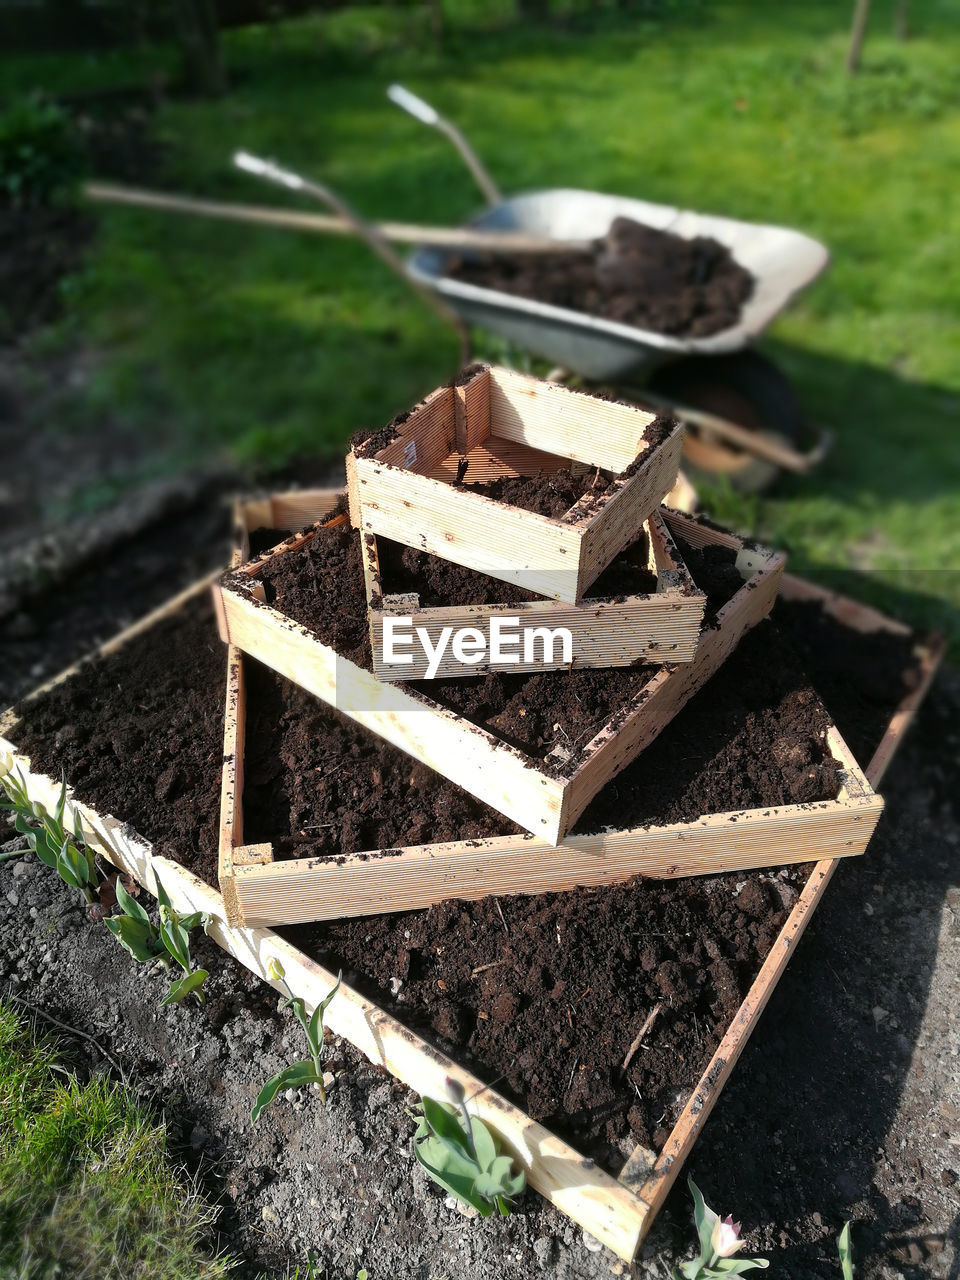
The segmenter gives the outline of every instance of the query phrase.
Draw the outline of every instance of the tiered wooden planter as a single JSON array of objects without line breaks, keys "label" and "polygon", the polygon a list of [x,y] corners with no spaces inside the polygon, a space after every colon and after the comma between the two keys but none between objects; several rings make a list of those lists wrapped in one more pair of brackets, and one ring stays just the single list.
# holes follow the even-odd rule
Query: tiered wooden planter
[{"label": "tiered wooden planter", "polygon": [[[642,437],[656,417],[635,407],[608,402],[504,369],[482,367],[460,385],[440,387],[407,416],[392,443],[376,452],[374,442],[359,447],[347,458],[351,519],[360,529],[412,546],[557,600],[578,603],[591,583],[636,536],[640,528],[675,485],[684,435],[679,423],[662,443],[649,446]],[[551,473],[572,462],[619,477],[598,501],[588,493],[559,520],[520,509],[470,491],[470,484],[504,475]],[[454,485],[460,460],[467,462],[466,484]],[[620,475],[637,462],[634,475]]]},{"label": "tiered wooden planter", "polygon": [[[389,850],[359,850],[349,856],[274,861],[271,843],[244,844],[242,804],[245,733],[245,693],[241,650],[229,646],[220,840],[220,885],[232,924],[278,925],[422,908],[451,897],[475,899],[491,894],[535,893],[614,883],[639,875],[669,878],[772,866],[821,857],[856,856],[865,850],[882,809],[882,801],[873,792],[835,726],[827,735],[831,753],[843,766],[843,787],[837,799],[813,805],[796,805],[706,816],[696,821],[566,838],[558,848],[529,835],[428,844]],[[337,494],[323,491],[297,496],[298,510],[319,519],[333,506]],[[263,523],[263,504],[238,504],[239,539]],[[286,515],[286,497],[275,498],[274,516]],[[278,527],[289,527],[285,519],[277,518]]]},{"label": "tiered wooden planter", "polygon": [[[328,1009],[326,1025],[420,1094],[443,1098],[447,1077],[461,1082],[473,1110],[502,1136],[536,1190],[626,1261],[634,1256],[704,1125],[837,865],[826,859],[817,864],[744,1001],[699,1080],[691,1082],[690,1098],[660,1153],[638,1147],[617,1176],[604,1171],[419,1036],[347,985],[342,985]],[[178,910],[208,912],[213,918],[211,938],[267,983],[267,965],[274,957],[284,965],[288,986],[312,1009],[331,989],[336,978],[267,928],[237,928],[227,923],[223,897],[173,861],[153,855],[150,845],[119,818],[100,814],[69,797],[67,809],[69,822],[78,808],[92,844],[101,854],[155,895],[158,873]],[[927,645],[921,655],[921,677],[915,689],[903,700],[865,772],[871,784],[877,786],[930,684],[942,654],[942,646]],[[11,751],[25,778],[30,798],[49,806],[55,804],[61,781],[32,771],[29,760],[15,746],[17,724],[30,714],[31,702],[50,687],[70,677],[74,666],[0,718],[0,750]],[[846,622],[869,629],[903,630],[875,612],[791,579],[784,584],[788,594],[820,599]],[[178,610],[210,585],[206,579],[97,651],[108,654]]]},{"label": "tiered wooden planter", "polygon": [[514,619],[514,628],[566,628],[571,634],[573,663],[563,661],[559,646],[551,646],[549,658],[542,656],[543,646],[536,650],[536,661],[510,660],[486,660],[468,665],[457,658],[448,644],[435,674],[437,678],[474,676],[494,669],[514,673],[560,669],[628,666],[644,662],[684,663],[693,660],[699,639],[706,596],[698,590],[661,516],[656,511],[646,522],[647,568],[657,575],[657,592],[612,598],[587,596],[576,606],[547,599],[509,604],[420,607],[418,594],[388,594],[389,583],[383,581],[376,537],[366,533],[362,539],[374,673],[379,679],[397,681],[423,678],[428,663],[422,646],[412,646],[410,663],[399,665],[383,661],[383,630],[385,618],[409,618],[411,628],[424,628],[435,646],[444,628],[476,628],[483,634],[487,654],[491,653],[490,628],[492,619]]},{"label": "tiered wooden planter", "polygon": [[428,697],[429,684],[410,686],[386,682],[337,654],[300,624],[262,601],[263,591],[255,576],[265,560],[292,553],[314,536],[308,533],[280,546],[229,574],[214,590],[222,638],[306,689],[392,744],[453,781],[548,844],[557,846],[598,791],[655,739],[682,706],[722,664],[744,633],[768,614],[774,603],[785,562],[782,554],[746,546],[739,538],[704,527],[680,514],[662,509],[666,527],[697,545],[716,544],[736,549],[744,584],[701,637],[693,662],[662,670],[602,727],[574,762],[566,767],[558,751],[551,758],[552,769]]}]

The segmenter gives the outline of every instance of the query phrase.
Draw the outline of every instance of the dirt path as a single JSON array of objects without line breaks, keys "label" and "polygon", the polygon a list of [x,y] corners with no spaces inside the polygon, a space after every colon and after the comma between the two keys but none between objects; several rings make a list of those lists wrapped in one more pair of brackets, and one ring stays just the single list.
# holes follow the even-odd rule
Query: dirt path
[{"label": "dirt path", "polygon": [[[863,1277],[954,1277],[958,1274],[960,1069],[957,998],[960,958],[960,803],[955,764],[960,754],[960,677],[947,672],[934,691],[887,782],[888,810],[868,855],[841,867],[694,1154],[689,1168],[716,1207],[735,1212],[778,1277],[837,1277],[834,1237],[846,1216],[855,1218],[854,1241]],[[250,1259],[250,1270],[300,1264],[311,1247],[332,1280],[350,1280],[364,1264],[374,1280],[544,1274],[589,1280],[627,1270],[533,1194],[509,1221],[468,1222],[426,1182],[410,1155],[405,1091],[345,1045],[334,1044],[331,1061],[338,1076],[326,1111],[311,1102],[280,1103],[251,1130],[248,1108],[260,1082],[300,1049],[297,1030],[272,993],[213,948],[200,948],[213,973],[209,1011],[178,1008],[158,1014],[159,979],[137,968],[102,929],[87,925],[72,896],[31,860],[0,864],[0,988],[99,1038],[124,1067],[132,1085],[166,1111],[186,1153],[222,1206],[222,1244]],[[225,508],[206,502],[191,515],[181,512],[173,540],[151,530],[129,540],[107,577],[91,569],[20,607],[22,639],[1,634],[5,695],[14,696],[180,586],[226,550]],[[683,1189],[676,1192],[644,1252],[640,1274],[667,1277],[667,1260],[691,1242],[687,1203]],[[91,1065],[98,1056],[81,1040],[76,1054]],[[130,582],[142,579],[142,594],[131,598]]]}]

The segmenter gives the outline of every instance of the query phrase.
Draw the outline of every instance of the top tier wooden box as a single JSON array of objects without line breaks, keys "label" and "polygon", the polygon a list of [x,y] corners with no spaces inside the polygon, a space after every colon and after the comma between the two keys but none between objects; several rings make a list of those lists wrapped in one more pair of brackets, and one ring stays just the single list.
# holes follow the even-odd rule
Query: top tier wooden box
[{"label": "top tier wooden box", "polygon": [[[397,436],[378,451],[376,437],[354,448],[346,461],[353,523],[363,530],[398,541],[557,600],[578,604],[591,583],[635,537],[676,481],[682,447],[682,428],[678,423],[656,444],[643,437],[658,419],[638,408],[605,401],[505,369],[480,366],[463,377],[458,385],[438,388],[397,425]],[[609,473],[613,480],[599,498],[588,493],[559,519],[517,508],[471,491],[471,485],[503,476],[550,474],[572,464]],[[466,483],[455,484],[459,460],[467,459]]]}]

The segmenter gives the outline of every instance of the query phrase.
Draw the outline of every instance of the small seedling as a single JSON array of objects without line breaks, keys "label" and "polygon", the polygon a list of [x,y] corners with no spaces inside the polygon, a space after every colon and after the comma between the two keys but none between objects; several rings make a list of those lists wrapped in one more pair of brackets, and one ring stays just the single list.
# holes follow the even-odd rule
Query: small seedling
[{"label": "small seedling", "polygon": [[424,1095],[414,1141],[414,1154],[431,1178],[447,1191],[475,1209],[483,1217],[489,1216],[496,1207],[503,1217],[510,1213],[512,1201],[524,1190],[526,1182],[523,1170],[513,1173],[514,1163],[512,1156],[503,1153],[496,1135],[483,1121],[468,1113],[463,1088],[457,1081],[447,1078],[447,1089],[453,1103],[439,1102]]},{"label": "small seedling", "polygon": [[256,1122],[263,1110],[273,1102],[279,1092],[289,1088],[297,1088],[312,1084],[317,1087],[322,1104],[327,1101],[321,1064],[324,1042],[323,1018],[327,1008],[341,985],[342,973],[338,974],[336,983],[327,995],[315,1008],[312,1017],[308,1018],[304,999],[293,995],[285,981],[285,972],[279,960],[271,957],[267,967],[269,977],[282,986],[288,997],[282,1007],[292,1007],[307,1039],[310,1057],[286,1067],[268,1080],[261,1089],[252,1111],[252,1121]]},{"label": "small seedling", "polygon": [[700,1251],[697,1257],[673,1269],[673,1280],[721,1280],[725,1277],[739,1275],[754,1269],[765,1269],[770,1265],[767,1259],[733,1258],[744,1245],[739,1237],[740,1224],[734,1223],[730,1214],[724,1220],[706,1204],[692,1177],[688,1177],[688,1184],[694,1204],[694,1217],[699,1239]]},{"label": "small seedling", "polygon": [[160,927],[154,925],[145,909],[126,891],[119,877],[116,884],[116,895],[122,914],[105,919],[106,926],[133,958],[142,964],[157,961],[168,969],[172,958],[184,972],[184,976],[173,980],[160,1003],[166,1005],[179,1002],[194,993],[201,1004],[204,999],[202,986],[209,973],[203,969],[193,970],[190,952],[189,931],[200,926],[206,928],[210,917],[200,912],[183,915],[175,910],[158,876],[157,884],[160,918]]},{"label": "small seedling", "polygon": [[843,1280],[854,1280],[854,1268],[852,1248],[850,1237],[850,1230],[851,1224],[848,1220],[844,1226],[838,1239],[838,1250]]},{"label": "small seedling", "polygon": [[7,799],[0,802],[0,809],[13,813],[15,829],[21,834],[43,864],[56,871],[65,884],[82,892],[87,903],[95,903],[98,878],[93,851],[85,844],[79,811],[75,812],[73,832],[68,832],[64,825],[67,785],[65,776],[53,814],[40,803],[29,799],[25,780],[20,771],[0,770],[0,782]]}]

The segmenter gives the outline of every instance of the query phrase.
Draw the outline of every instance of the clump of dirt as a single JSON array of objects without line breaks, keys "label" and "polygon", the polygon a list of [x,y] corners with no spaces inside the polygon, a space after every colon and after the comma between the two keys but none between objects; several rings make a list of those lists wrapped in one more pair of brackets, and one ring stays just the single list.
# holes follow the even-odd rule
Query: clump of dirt
[{"label": "clump of dirt", "polygon": [[[399,1016],[454,1049],[530,1114],[610,1166],[634,1140],[658,1150],[755,977],[807,875],[803,869],[772,879],[762,873],[657,883],[636,881],[612,888],[468,902],[450,900],[427,910],[281,930],[297,946],[346,977]],[[645,1045],[623,1066],[632,1042],[654,1008],[658,1011]]]},{"label": "clump of dirt", "polygon": [[595,242],[593,253],[495,254],[454,255],[447,259],[446,274],[454,279],[661,333],[703,338],[735,326],[754,287],[754,278],[719,241],[704,236],[689,239],[620,217],[613,221],[605,237]]},{"label": "clump of dirt", "polygon": [[591,493],[599,495],[606,491],[610,480],[600,470],[585,472],[563,468],[550,474],[541,473],[536,476],[502,476],[490,481],[476,484],[464,483],[463,487],[468,491],[504,504],[513,507],[556,519],[564,517],[585,494]]}]

